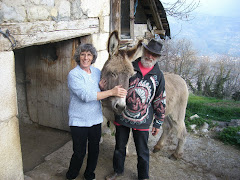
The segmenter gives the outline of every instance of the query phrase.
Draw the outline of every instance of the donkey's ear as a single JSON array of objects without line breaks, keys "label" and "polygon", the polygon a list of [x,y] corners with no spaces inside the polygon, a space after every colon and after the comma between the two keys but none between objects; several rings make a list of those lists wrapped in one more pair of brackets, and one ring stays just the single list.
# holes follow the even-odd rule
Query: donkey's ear
[{"label": "donkey's ear", "polygon": [[116,30],[112,32],[108,40],[108,51],[110,56],[115,55],[113,54],[117,54],[119,47],[119,41],[120,43],[118,32],[117,30]]},{"label": "donkey's ear", "polygon": [[127,54],[128,58],[131,62],[135,60],[139,57],[141,57],[143,53],[143,49],[142,40],[141,40],[136,44],[138,45],[136,45],[132,48],[127,51]]}]

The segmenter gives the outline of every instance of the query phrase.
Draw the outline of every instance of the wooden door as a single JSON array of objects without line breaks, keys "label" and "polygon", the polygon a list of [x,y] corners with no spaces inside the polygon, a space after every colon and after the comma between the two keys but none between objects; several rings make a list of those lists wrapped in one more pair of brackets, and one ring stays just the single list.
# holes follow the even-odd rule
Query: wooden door
[{"label": "wooden door", "polygon": [[32,121],[42,125],[54,128],[65,130],[69,130],[68,123],[68,116],[69,94],[67,84],[67,76],[70,70],[77,65],[73,59],[73,55],[75,51],[75,47],[79,44],[79,40],[75,39],[76,40],[69,40],[56,43],[38,46],[33,46],[25,49],[25,56],[26,78],[28,82],[26,87],[28,108],[29,115]]}]

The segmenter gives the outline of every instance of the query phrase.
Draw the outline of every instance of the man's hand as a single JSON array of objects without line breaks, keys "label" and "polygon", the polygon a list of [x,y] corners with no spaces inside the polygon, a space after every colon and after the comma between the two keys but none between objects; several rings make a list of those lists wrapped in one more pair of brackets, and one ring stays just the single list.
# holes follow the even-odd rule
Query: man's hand
[{"label": "man's hand", "polygon": [[151,132],[152,132],[153,137],[154,136],[158,134],[159,130],[158,128],[153,127]]}]

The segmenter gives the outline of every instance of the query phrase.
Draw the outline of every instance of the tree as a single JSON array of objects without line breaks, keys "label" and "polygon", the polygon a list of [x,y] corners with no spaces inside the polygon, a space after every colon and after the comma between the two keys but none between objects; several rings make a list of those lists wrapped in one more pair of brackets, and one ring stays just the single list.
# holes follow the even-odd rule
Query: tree
[{"label": "tree", "polygon": [[161,58],[159,62],[160,67],[163,71],[167,72],[171,72],[179,75],[184,78],[192,92],[201,95],[220,98],[229,98],[233,97],[237,100],[240,90],[240,60],[236,58],[236,59],[225,56],[219,56],[211,60],[209,57],[197,57],[197,52],[194,50],[190,40],[184,39],[177,40],[173,38],[174,39],[167,39],[163,41],[163,45],[164,44]]},{"label": "tree", "polygon": [[206,75],[209,77],[205,79],[204,84],[203,91],[203,95],[208,96],[220,98],[231,98],[233,94],[238,92],[239,90],[239,61],[233,61],[230,57],[226,56],[220,56],[213,60],[208,63],[209,71]]},{"label": "tree", "polygon": [[196,90],[195,92],[200,95],[204,94],[203,93],[203,87],[209,73],[209,71],[210,59],[207,57],[201,57],[199,58],[198,58],[196,70],[195,75],[194,73],[197,82],[196,83]]},{"label": "tree", "polygon": [[168,39],[163,42],[164,43],[162,55],[160,62],[159,61],[161,68],[165,71],[170,72],[181,75],[184,79],[191,79],[194,70],[196,59],[196,52],[193,48],[191,41],[190,41],[186,39],[181,39],[176,41],[173,39]]},{"label": "tree", "polygon": [[196,51],[192,48],[192,44],[191,41],[184,39],[179,40],[175,41],[174,39],[167,39],[163,42],[164,44],[161,59],[160,58],[159,64],[162,70],[166,72],[169,72],[174,73],[179,75],[184,78],[190,88],[194,91],[195,91],[194,87],[192,84],[192,78],[194,75],[197,57],[196,59]]},{"label": "tree", "polygon": [[203,95],[205,96],[212,97],[213,95],[213,93],[211,89],[213,83],[214,77],[215,76],[210,77],[212,76],[207,76],[209,77],[205,80],[203,90]]},{"label": "tree", "polygon": [[229,79],[230,80],[226,81],[224,88],[224,96],[227,97],[233,97],[233,99],[239,100],[238,97],[238,96],[240,92],[240,70],[239,72],[240,66],[240,60],[236,58],[227,58],[229,59],[229,63],[228,64],[230,70],[231,68],[231,73],[229,75]]},{"label": "tree", "polygon": [[171,16],[180,20],[186,20],[188,21],[193,19],[194,18],[192,14],[193,10],[194,11],[198,6],[199,8],[200,0],[192,0],[191,2],[187,2],[187,0],[177,0],[173,3],[170,3],[166,1],[168,0],[163,0],[161,1],[165,8],[167,15]]},{"label": "tree", "polygon": [[216,81],[215,83],[213,92],[215,97],[220,98],[222,99],[224,96],[224,83],[229,79],[230,71],[229,69],[226,73],[224,67],[222,66],[221,65],[219,69],[219,73],[216,77]]},{"label": "tree", "polygon": [[195,50],[193,50],[193,47],[192,42],[186,39],[182,39],[177,42],[178,56],[178,64],[179,62],[176,72],[180,75],[185,79],[192,79],[193,73],[195,69],[196,61],[196,54],[197,54]]}]

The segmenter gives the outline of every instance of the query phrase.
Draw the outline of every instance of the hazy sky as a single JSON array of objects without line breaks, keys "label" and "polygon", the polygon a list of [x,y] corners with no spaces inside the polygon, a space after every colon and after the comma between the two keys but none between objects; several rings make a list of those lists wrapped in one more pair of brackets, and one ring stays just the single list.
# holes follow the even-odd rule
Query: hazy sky
[{"label": "hazy sky", "polygon": [[208,14],[214,15],[227,16],[236,16],[240,17],[240,0],[200,0],[200,5],[198,9],[195,10],[201,12]]},{"label": "hazy sky", "polygon": [[[189,39],[190,36],[193,44],[194,48],[199,50],[202,54],[206,54],[210,52],[220,54],[226,54],[226,51],[230,55],[235,56],[239,52],[240,42],[239,38],[240,26],[240,0],[200,0],[200,4],[194,11],[190,13],[190,21],[182,21],[172,17],[168,15],[168,21],[170,25],[171,29],[171,34],[172,38],[180,38],[180,39],[184,38]],[[199,35],[199,31],[196,28],[196,22],[200,22],[202,12],[204,14],[203,18],[206,18],[206,14],[212,17],[208,20],[219,20],[222,17],[230,17],[228,18],[223,18],[225,24],[222,24],[222,29],[217,33],[215,26],[220,24],[208,24],[209,22],[207,19],[201,22],[204,27],[206,31],[204,37],[207,37],[209,34],[209,38],[201,38],[201,31]],[[173,3],[178,0],[160,0],[165,8],[169,8],[166,3]],[[188,5],[192,2],[198,2],[198,0],[186,0]],[[222,42],[226,44],[226,48],[223,48],[222,44],[214,43],[217,42]],[[237,36],[232,40],[229,39],[233,34]],[[212,16],[219,16],[220,18],[213,18]],[[184,2],[185,0],[180,0]],[[195,14],[199,13],[200,15]]]},{"label": "hazy sky", "polygon": [[[240,0],[200,0],[200,4],[198,8],[194,11],[196,12],[200,12],[206,14],[221,16],[235,16],[240,17]],[[161,0],[161,2],[165,2],[167,3],[171,2],[175,2],[178,0]],[[193,1],[199,1],[197,0],[188,0],[186,1],[190,3]]]}]

